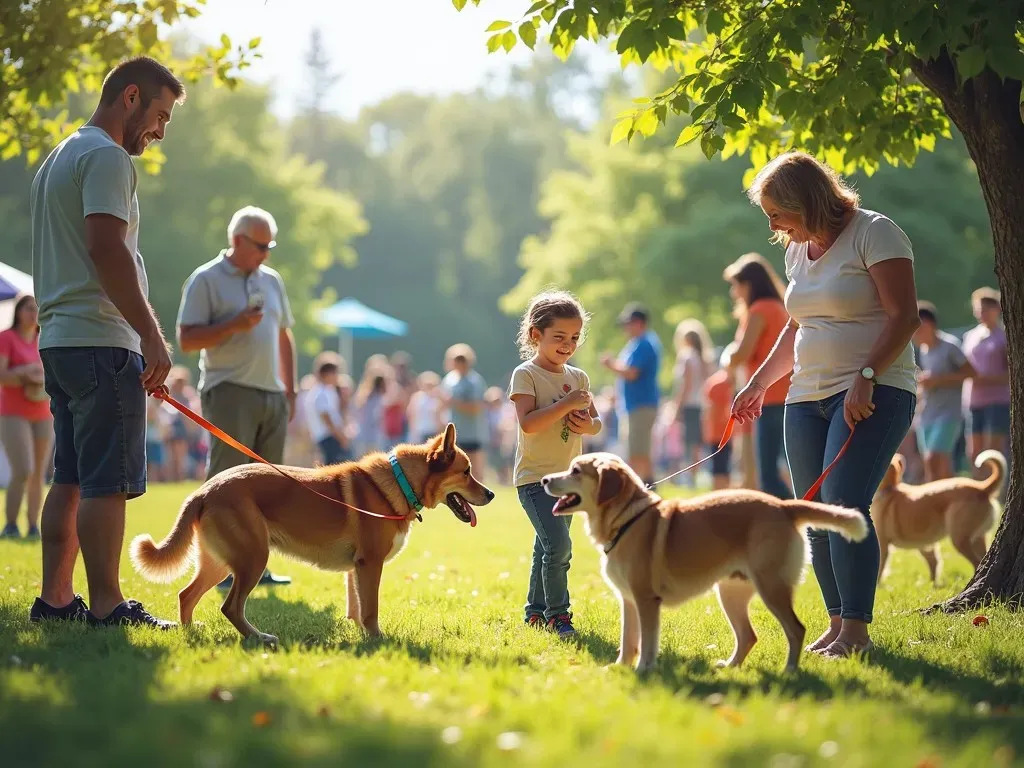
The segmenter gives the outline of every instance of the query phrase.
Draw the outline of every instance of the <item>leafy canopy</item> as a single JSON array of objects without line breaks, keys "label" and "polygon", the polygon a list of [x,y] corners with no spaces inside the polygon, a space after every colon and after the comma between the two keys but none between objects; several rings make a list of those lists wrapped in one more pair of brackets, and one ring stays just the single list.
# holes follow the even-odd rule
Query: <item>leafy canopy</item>
[{"label": "leafy canopy", "polygon": [[159,38],[160,25],[169,25],[183,17],[199,17],[206,0],[31,0],[0,3],[0,122],[0,159],[7,160],[24,153],[29,166],[35,163],[41,153],[69,131],[68,111],[56,107],[65,104],[69,95],[83,92],[98,93],[104,76],[121,58],[148,53],[169,65],[179,76],[193,83],[203,74],[213,74],[219,83],[234,87],[238,81],[237,73],[249,65],[258,54],[259,37],[249,41],[247,45],[234,47],[228,35],[221,35],[220,44],[179,61],[171,56],[170,45]]},{"label": "leafy canopy", "polygon": [[[520,40],[532,49],[543,34],[558,56],[566,58],[578,40],[612,38],[623,65],[648,63],[662,71],[672,68],[681,75],[671,86],[649,98],[636,99],[635,107],[621,114],[611,134],[613,143],[639,135],[650,136],[675,113],[691,118],[678,136],[677,145],[698,141],[706,156],[750,152],[755,167],[786,147],[798,146],[825,158],[833,166],[849,172],[859,166],[871,174],[883,160],[894,165],[912,163],[920,149],[932,150],[937,136],[949,137],[949,121],[939,97],[914,76],[937,60],[952,61],[960,84],[990,68],[1000,77],[1024,80],[1024,4],[1019,0],[961,0],[954,2],[871,0],[698,0],[591,0],[585,4],[568,0],[538,0],[526,6],[520,20],[492,22],[488,49],[511,51]],[[452,0],[457,10],[481,0]]]}]

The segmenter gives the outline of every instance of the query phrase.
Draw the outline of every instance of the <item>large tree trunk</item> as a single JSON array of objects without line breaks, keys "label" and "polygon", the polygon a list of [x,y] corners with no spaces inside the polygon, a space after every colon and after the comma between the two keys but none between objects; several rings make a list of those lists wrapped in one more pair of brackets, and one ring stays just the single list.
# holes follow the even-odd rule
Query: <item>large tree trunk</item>
[{"label": "large tree trunk", "polygon": [[988,69],[965,84],[958,83],[952,63],[946,54],[934,61],[913,63],[914,73],[941,98],[952,121],[962,133],[971,156],[976,165],[992,228],[996,272],[1001,292],[1008,347],[1011,394],[1011,468],[1004,514],[988,552],[970,582],[959,594],[931,608],[949,612],[971,609],[996,600],[1016,608],[1024,607],[1024,467],[1024,403],[1024,109],[1021,104],[1022,81],[1002,80]]}]

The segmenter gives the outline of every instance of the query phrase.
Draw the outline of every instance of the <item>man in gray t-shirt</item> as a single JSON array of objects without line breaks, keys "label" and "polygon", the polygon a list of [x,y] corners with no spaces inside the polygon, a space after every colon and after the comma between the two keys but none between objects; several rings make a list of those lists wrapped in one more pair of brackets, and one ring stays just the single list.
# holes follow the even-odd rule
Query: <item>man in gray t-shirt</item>
[{"label": "man in gray t-shirt", "polygon": [[[251,206],[236,211],[228,226],[229,246],[218,257],[196,269],[185,283],[177,319],[179,344],[184,352],[200,351],[200,378],[199,386],[204,416],[271,463],[282,464],[288,423],[293,418],[296,392],[295,345],[291,330],[294,320],[282,278],[278,272],[265,265],[277,233],[276,221],[267,211]],[[207,479],[227,469],[250,461],[246,456],[216,438],[211,444],[207,468]],[[285,584],[291,580],[265,571],[260,584]],[[232,583],[230,577],[221,584],[226,588]]]},{"label": "man in gray t-shirt", "polygon": [[[185,100],[184,86],[170,71],[151,58],[143,57],[118,64],[105,78],[99,103],[89,121],[66,138],[49,154],[34,177],[31,189],[32,269],[41,329],[39,343],[55,431],[54,479],[42,515],[42,591],[30,610],[30,620],[60,619],[83,620],[95,625],[143,624],[166,629],[174,624],[152,617],[138,601],[124,599],[119,582],[119,566],[124,534],[126,501],[146,491],[146,396],[163,384],[171,365],[170,351],[148,300],[148,283],[144,262],[138,250],[139,214],[137,195],[138,176],[131,157],[140,155],[151,141],[162,140],[175,105]],[[90,608],[73,590],[73,571],[80,546],[88,579]]]},{"label": "man in gray t-shirt", "polygon": [[922,301],[919,305],[920,326],[914,337],[914,342],[919,348],[919,399],[916,417],[919,449],[924,458],[926,479],[930,481],[953,476],[953,452],[964,425],[961,404],[962,385],[965,379],[973,375],[973,370],[956,338],[938,329],[936,309],[931,303]]}]

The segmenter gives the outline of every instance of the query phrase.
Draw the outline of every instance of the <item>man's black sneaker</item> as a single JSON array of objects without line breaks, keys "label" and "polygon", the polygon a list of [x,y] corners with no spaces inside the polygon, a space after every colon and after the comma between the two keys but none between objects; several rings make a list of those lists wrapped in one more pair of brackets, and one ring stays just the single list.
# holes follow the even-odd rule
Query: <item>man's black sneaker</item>
[{"label": "man's black sneaker", "polygon": [[50,605],[37,596],[30,610],[30,622],[37,622],[49,620],[66,621],[85,621],[88,613],[88,608],[81,595],[76,594],[73,599],[68,605],[57,608]]},{"label": "man's black sneaker", "polygon": [[128,600],[121,603],[106,617],[102,619],[96,618],[90,610],[87,614],[87,620],[90,626],[98,627],[105,626],[138,625],[144,625],[167,631],[178,626],[175,622],[159,619],[150,614],[138,600]]}]

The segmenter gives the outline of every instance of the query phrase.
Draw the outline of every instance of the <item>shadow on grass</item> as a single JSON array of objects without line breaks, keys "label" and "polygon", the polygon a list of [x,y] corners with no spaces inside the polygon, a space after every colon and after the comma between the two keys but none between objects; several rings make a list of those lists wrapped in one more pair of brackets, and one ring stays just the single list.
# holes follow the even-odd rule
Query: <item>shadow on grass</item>
[{"label": "shadow on grass", "polygon": [[989,658],[989,669],[984,677],[953,665],[947,666],[923,658],[898,655],[880,648],[872,652],[872,663],[882,667],[896,681],[906,686],[921,685],[924,689],[951,693],[970,705],[985,702],[993,706],[1012,705],[1020,706],[1024,701],[1024,671],[1016,659],[992,654]]},{"label": "shadow on grass", "polygon": [[145,644],[144,634],[129,635],[123,628],[91,629],[81,625],[56,624],[30,625],[25,612],[6,604],[0,607],[0,740],[4,766],[148,766],[209,766],[217,768],[291,765],[458,766],[471,764],[468,756],[442,745],[437,730],[410,725],[348,702],[325,709],[272,679],[232,688],[233,699],[224,702],[205,693],[176,694],[173,683],[176,671],[167,647]]},{"label": "shadow on grass", "polygon": [[[471,652],[452,652],[396,634],[386,634],[378,638],[370,638],[345,616],[341,607],[333,603],[316,609],[302,600],[283,600],[272,590],[265,595],[249,597],[246,607],[246,615],[250,622],[260,630],[278,637],[280,649],[294,649],[337,651],[360,657],[371,656],[384,653],[400,653],[426,666],[441,661],[486,664],[486,660]],[[536,660],[523,654],[503,653],[493,661],[494,665],[505,665],[510,661],[523,665],[535,664]],[[190,648],[216,644],[205,632],[195,632],[186,636]],[[243,642],[241,636],[219,612],[214,620],[230,630],[230,642]],[[251,642],[246,645],[249,650],[262,652],[267,649],[257,643]]]},{"label": "shadow on grass", "polygon": [[[653,670],[640,677],[646,684],[659,684],[675,692],[701,699],[715,693],[737,693],[741,695],[774,692],[784,696],[809,696],[821,700],[828,700],[837,694],[863,689],[862,684],[857,681],[845,680],[840,688],[813,672],[801,668],[795,673],[784,673],[781,667],[782,659],[778,659],[778,669],[759,670],[757,680],[738,680],[728,677],[728,671],[721,670],[703,656],[681,655],[671,648],[661,647]],[[618,645],[599,635],[590,633],[578,633],[579,644],[588,651],[598,664],[612,664],[618,656]]]}]

